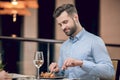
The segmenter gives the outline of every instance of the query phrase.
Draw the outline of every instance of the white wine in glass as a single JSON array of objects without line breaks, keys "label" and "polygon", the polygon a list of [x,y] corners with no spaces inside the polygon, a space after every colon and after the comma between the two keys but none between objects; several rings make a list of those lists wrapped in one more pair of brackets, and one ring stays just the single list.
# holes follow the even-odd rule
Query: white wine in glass
[{"label": "white wine in glass", "polygon": [[44,61],[44,59],[43,52],[41,51],[37,51],[36,53],[35,51],[34,58],[33,62],[35,66],[36,66],[38,70],[38,74],[37,79],[39,79],[39,75],[40,77],[39,72],[39,68],[43,65]]}]

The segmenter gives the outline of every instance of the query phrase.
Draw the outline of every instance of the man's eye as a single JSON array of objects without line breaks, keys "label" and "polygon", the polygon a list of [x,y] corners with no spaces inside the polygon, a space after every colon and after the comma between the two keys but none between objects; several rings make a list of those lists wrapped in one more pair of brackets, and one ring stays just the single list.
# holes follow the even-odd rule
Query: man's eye
[{"label": "man's eye", "polygon": [[67,24],[68,22],[68,20],[63,21],[64,24]]},{"label": "man's eye", "polygon": [[57,24],[61,27],[63,25],[61,24]]}]

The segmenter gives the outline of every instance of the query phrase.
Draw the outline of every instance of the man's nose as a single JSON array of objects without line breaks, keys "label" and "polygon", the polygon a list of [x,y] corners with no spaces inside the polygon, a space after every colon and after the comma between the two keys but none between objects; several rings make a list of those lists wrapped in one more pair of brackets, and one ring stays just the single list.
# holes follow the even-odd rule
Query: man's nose
[{"label": "man's nose", "polygon": [[66,26],[64,25],[62,25],[61,29],[62,27],[62,30],[64,30]]}]

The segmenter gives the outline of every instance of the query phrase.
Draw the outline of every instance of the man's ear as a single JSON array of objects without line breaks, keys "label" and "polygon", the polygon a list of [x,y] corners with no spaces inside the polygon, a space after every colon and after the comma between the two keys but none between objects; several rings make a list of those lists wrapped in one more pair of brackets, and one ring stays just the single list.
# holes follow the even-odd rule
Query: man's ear
[{"label": "man's ear", "polygon": [[76,21],[80,20],[78,19],[78,15],[76,14],[75,13],[73,19]]}]

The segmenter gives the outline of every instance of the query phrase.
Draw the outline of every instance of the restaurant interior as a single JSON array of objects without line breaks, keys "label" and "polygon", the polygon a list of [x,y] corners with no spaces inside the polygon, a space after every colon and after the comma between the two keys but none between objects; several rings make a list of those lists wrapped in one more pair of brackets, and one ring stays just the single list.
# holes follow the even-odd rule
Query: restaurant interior
[{"label": "restaurant interior", "polygon": [[[120,22],[120,0],[0,0],[0,51],[2,63],[6,66],[4,68],[7,72],[12,73],[22,74],[29,75],[36,75],[36,68],[33,63],[33,58],[35,51],[43,51],[44,57],[44,64],[40,67],[40,72],[47,71],[48,71],[48,67],[51,62],[59,60],[58,59],[60,46],[68,37],[67,37],[56,23],[55,19],[53,17],[53,13],[56,7],[62,4],[69,3],[75,4],[76,7],[78,11],[80,21],[82,26],[88,31],[96,35],[101,37],[104,41],[108,50],[116,72],[115,76],[113,80],[119,80],[120,74]],[[11,1],[21,2],[18,6],[14,5],[15,6],[12,5]]]}]

